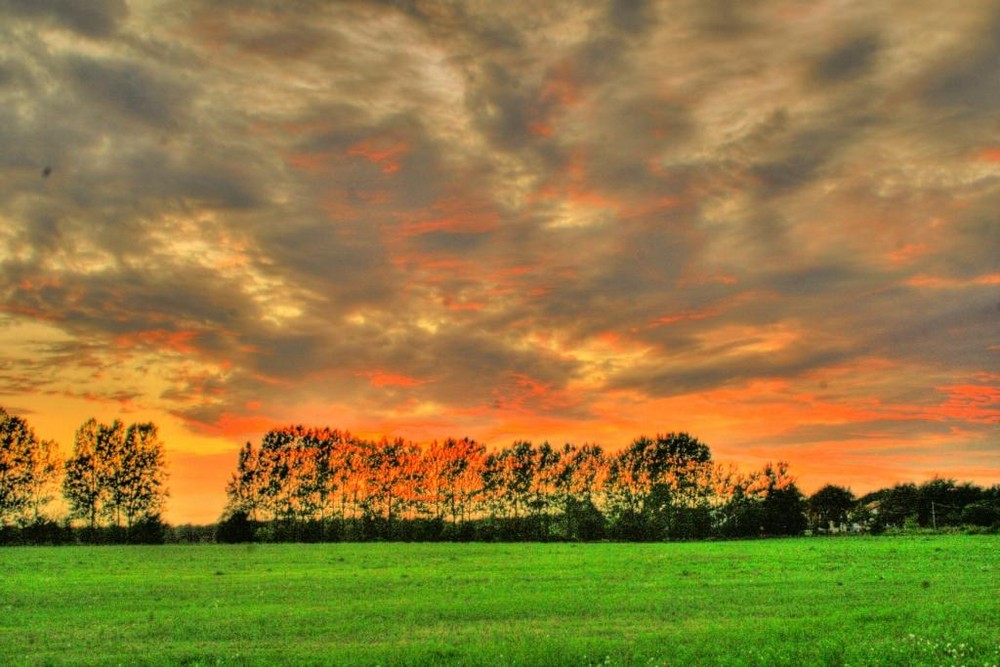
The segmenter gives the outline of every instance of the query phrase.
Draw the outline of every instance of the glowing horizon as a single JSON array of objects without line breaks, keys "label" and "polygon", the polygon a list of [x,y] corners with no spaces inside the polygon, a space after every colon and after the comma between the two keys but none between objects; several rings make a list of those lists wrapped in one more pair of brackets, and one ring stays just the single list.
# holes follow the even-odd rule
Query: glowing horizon
[{"label": "glowing horizon", "polygon": [[210,522],[218,517],[238,447],[273,427],[304,424],[424,441],[465,436],[499,447],[518,439],[622,447],[638,435],[685,430],[709,445],[715,459],[751,468],[784,459],[807,492],[829,481],[860,492],[937,475],[987,485],[1000,483],[1000,306],[1000,144],[995,111],[1000,103],[1000,13],[986,0],[945,8],[929,3],[798,2],[768,0],[750,5],[696,2],[424,3],[322,3],[289,9],[269,2],[220,3],[97,0],[82,7],[15,2],[0,10],[0,345],[0,404],[69,451],[74,430],[87,418],[158,424],[172,469],[168,522]]}]

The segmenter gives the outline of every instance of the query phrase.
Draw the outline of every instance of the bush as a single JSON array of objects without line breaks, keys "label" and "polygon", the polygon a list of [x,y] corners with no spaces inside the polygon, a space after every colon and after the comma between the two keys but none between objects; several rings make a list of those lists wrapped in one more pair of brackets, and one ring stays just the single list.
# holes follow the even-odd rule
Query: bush
[{"label": "bush", "polygon": [[968,505],[962,510],[961,517],[961,522],[966,525],[981,527],[990,527],[1000,523],[1000,512],[995,505],[987,501],[978,501]]},{"label": "bush", "polygon": [[185,524],[168,528],[166,534],[166,542],[174,544],[197,544],[212,543],[216,541],[216,536],[217,526],[213,524],[211,525],[204,525]]},{"label": "bush", "polygon": [[159,516],[152,516],[143,519],[126,530],[125,535],[127,544],[164,544],[166,540],[166,536],[168,528],[166,524],[162,522]]},{"label": "bush", "polygon": [[216,527],[215,536],[216,541],[222,543],[242,543],[254,541],[255,531],[256,527],[254,522],[250,520],[247,512],[243,511],[238,511],[218,523]]}]

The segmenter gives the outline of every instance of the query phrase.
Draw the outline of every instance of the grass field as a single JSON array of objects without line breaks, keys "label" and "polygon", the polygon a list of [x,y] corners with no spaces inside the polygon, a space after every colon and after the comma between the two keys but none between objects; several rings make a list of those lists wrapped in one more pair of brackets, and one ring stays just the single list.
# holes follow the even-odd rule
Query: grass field
[{"label": "grass field", "polygon": [[372,544],[10,548],[0,550],[0,664],[442,664],[655,664],[1000,665],[1000,538],[993,536],[938,536],[914,538],[848,538],[670,544]]}]

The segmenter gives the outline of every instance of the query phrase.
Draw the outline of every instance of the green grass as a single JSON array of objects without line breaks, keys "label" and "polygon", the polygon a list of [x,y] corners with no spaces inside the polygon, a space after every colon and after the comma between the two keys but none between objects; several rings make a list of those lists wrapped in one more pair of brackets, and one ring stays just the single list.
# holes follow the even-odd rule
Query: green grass
[{"label": "green grass", "polygon": [[646,664],[1000,665],[1000,538],[993,536],[939,536],[911,538],[846,538],[674,544],[368,544],[14,548],[0,549],[0,664],[537,664],[541,665]]}]

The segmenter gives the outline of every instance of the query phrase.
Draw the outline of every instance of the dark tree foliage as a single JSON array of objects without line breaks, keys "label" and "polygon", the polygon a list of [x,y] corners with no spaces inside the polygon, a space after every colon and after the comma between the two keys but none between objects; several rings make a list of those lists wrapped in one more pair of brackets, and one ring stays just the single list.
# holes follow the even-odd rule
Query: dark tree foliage
[{"label": "dark tree foliage", "polygon": [[833,485],[826,485],[808,498],[808,511],[813,530],[822,529],[838,528],[848,521],[849,515],[856,505],[856,500],[853,493],[848,489]]},{"label": "dark tree foliage", "polygon": [[869,501],[875,512],[875,531],[879,532],[889,527],[902,528],[909,518],[916,522],[919,503],[919,491],[915,484],[909,483],[900,485],[871,494],[864,499]]},{"label": "dark tree foliage", "polygon": [[763,534],[771,536],[784,536],[801,535],[807,527],[807,520],[805,514],[805,501],[804,497],[794,484],[787,487],[770,490],[763,502],[762,513],[762,522]]},{"label": "dark tree foliage", "polygon": [[30,425],[22,418],[11,415],[0,406],[0,526],[15,524],[21,526],[46,523],[45,508],[51,500],[59,469],[59,464],[55,444],[49,441],[39,441]]},{"label": "dark tree foliage", "polygon": [[223,543],[240,543],[251,542],[254,540],[256,524],[251,520],[247,512],[242,510],[237,510],[221,520],[217,525],[215,536],[216,541]]},{"label": "dark tree foliage", "polygon": [[713,464],[709,448],[689,434],[677,433],[637,438],[629,447],[610,457],[595,445],[553,447],[522,440],[490,453],[475,441],[450,439],[421,447],[400,439],[371,442],[340,431],[297,426],[268,432],[257,447],[248,442],[237,454],[237,467],[227,487],[229,503],[219,525],[218,540],[307,541],[341,539],[538,541],[611,539],[639,541],[798,534],[804,522],[802,499],[782,463],[745,477]]}]

